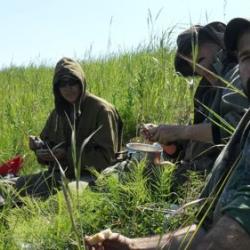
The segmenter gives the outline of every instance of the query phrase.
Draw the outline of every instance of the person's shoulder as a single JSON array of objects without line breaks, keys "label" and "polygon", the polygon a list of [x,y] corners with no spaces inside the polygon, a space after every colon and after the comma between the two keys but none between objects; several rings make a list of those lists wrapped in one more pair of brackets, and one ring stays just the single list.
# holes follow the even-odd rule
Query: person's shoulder
[{"label": "person's shoulder", "polygon": [[57,114],[56,109],[53,109],[45,111],[45,115],[46,113],[48,118],[52,116],[56,116]]},{"label": "person's shoulder", "polygon": [[107,110],[113,110],[115,109],[113,105],[106,100],[93,94],[88,93],[86,96],[86,102],[93,107],[94,106],[98,107],[96,108],[101,108]]},{"label": "person's shoulder", "polygon": [[58,116],[58,114],[55,108],[53,109],[48,111],[49,117],[54,117]]},{"label": "person's shoulder", "polygon": [[49,122],[54,122],[57,118],[58,120],[58,115],[56,109],[53,109],[48,111],[47,120]]}]

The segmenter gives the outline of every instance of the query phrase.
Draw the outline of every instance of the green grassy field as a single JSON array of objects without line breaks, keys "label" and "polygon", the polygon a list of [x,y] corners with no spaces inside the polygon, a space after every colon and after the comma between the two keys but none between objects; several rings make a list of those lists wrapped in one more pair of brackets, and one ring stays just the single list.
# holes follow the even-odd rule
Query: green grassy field
[{"label": "green grassy field", "polygon": [[[24,199],[25,205],[19,208],[11,208],[7,205],[12,200],[10,196],[5,208],[0,212],[0,249],[85,249],[79,242],[83,235],[97,232],[102,229],[109,227],[128,236],[134,237],[158,233],[187,224],[193,219],[191,210],[184,215],[171,218],[166,218],[163,211],[170,207],[170,203],[174,201],[169,198],[169,190],[171,178],[171,166],[156,170],[154,188],[149,188],[147,179],[142,175],[144,165],[135,166],[133,171],[120,183],[116,177],[101,178],[95,190],[86,190],[77,197],[73,197],[70,203],[72,219],[62,193],[60,192],[45,202],[28,198]],[[81,62],[87,77],[89,91],[113,103],[117,108],[124,122],[124,144],[136,135],[136,125],[142,122],[167,123],[180,123],[185,124],[192,121],[192,99],[194,91],[194,86],[175,74],[173,67],[174,52],[161,45],[150,48],[145,48],[132,52],[128,52],[110,57]],[[10,67],[0,71],[0,115],[1,119],[0,128],[0,163],[17,154],[25,155],[25,162],[21,175],[39,171],[41,168],[36,161],[34,154],[28,148],[28,134],[38,135],[43,127],[49,113],[53,108],[52,82],[53,68],[42,65],[38,67],[31,64],[27,67]],[[176,198],[180,204],[195,198],[201,185],[200,177],[192,174],[192,181],[185,188],[185,195]]]}]

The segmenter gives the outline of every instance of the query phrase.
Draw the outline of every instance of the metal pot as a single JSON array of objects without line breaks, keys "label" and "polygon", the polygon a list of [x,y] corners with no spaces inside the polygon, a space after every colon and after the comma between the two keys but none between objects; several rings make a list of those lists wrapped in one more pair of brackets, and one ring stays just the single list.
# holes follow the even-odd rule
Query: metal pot
[{"label": "metal pot", "polygon": [[157,165],[160,164],[161,160],[161,156],[163,151],[162,147],[158,144],[153,144],[135,143],[128,143],[126,146],[126,147],[128,151],[128,157],[137,161],[145,160],[149,162]]}]

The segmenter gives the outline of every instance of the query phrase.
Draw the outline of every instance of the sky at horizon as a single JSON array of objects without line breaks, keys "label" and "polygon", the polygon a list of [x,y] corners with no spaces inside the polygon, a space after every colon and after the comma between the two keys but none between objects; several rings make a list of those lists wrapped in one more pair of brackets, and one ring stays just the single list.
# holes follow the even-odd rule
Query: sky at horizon
[{"label": "sky at horizon", "polygon": [[[45,0],[41,1],[37,0],[14,0],[4,1],[2,0],[0,12],[1,34],[2,34],[0,50],[0,68],[12,65],[27,65],[31,63],[38,64],[42,63],[52,65],[63,56],[68,56],[77,59],[85,59],[89,57],[103,57],[108,54],[113,53],[120,53],[135,48],[139,45],[148,41],[152,28],[155,34],[159,36],[165,31],[168,32],[174,27],[174,31],[171,38],[174,42],[178,33],[187,28],[192,24],[204,24],[208,22],[216,20],[226,22],[235,17],[250,17],[250,0],[212,0],[208,1],[188,0],[129,0],[125,1],[117,0],[109,0],[103,1],[93,0],[89,1],[83,0]],[[153,27],[148,24],[149,13],[151,13],[153,22]]]}]

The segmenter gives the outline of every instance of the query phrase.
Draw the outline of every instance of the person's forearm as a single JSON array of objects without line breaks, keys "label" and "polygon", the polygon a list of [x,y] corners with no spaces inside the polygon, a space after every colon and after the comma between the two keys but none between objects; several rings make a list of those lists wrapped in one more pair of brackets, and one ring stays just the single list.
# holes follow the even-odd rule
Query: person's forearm
[{"label": "person's forearm", "polygon": [[197,229],[196,225],[192,225],[178,230],[172,233],[165,234],[161,236],[156,236],[145,238],[132,239],[130,244],[131,250],[153,250],[162,249],[167,250],[184,249],[189,243],[191,237],[194,236],[194,237],[189,247],[192,249],[197,245],[204,236],[205,232],[202,228],[198,229]]},{"label": "person's forearm", "polygon": [[150,250],[163,249],[164,246],[169,243],[172,237],[171,238],[171,234],[166,234],[161,237],[162,236],[155,236],[151,237],[143,238],[132,239],[130,246],[132,250]]},{"label": "person's forearm", "polygon": [[213,142],[212,129],[211,124],[196,124],[194,125],[186,126],[183,131],[182,139],[187,140],[192,140],[204,142]]},{"label": "person's forearm", "polygon": [[148,131],[150,135],[150,141],[154,142],[158,142],[164,145],[166,145],[170,143],[173,143],[179,140],[192,140],[204,142],[213,142],[212,129],[211,124],[206,124],[184,125],[165,125],[164,124],[157,126],[158,127],[148,129]]}]

